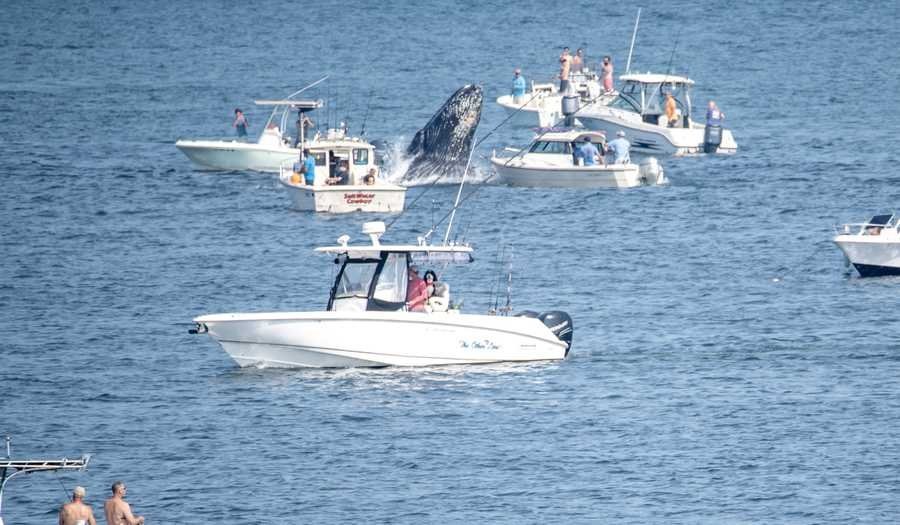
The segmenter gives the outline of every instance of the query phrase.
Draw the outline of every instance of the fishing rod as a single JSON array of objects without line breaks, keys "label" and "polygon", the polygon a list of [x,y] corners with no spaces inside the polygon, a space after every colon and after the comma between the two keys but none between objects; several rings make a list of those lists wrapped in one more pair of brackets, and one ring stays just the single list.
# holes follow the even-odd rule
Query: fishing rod
[{"label": "fishing rod", "polygon": [[635,23],[631,40],[628,56],[626,66],[626,74],[630,73],[630,67],[636,36],[637,31],[641,13],[641,8],[639,7],[638,9]]},{"label": "fishing rod", "polygon": [[374,93],[374,89],[370,91],[367,103],[366,111],[364,117],[361,128],[360,136],[365,136],[367,120],[369,115],[371,104],[372,97]]}]

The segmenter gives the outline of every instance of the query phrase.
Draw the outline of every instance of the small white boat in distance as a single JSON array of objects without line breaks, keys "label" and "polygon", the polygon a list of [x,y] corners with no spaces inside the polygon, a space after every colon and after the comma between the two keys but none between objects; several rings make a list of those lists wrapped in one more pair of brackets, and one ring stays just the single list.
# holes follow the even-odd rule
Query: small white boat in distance
[{"label": "small white boat in distance", "polygon": [[654,157],[647,158],[639,165],[631,163],[623,164],[606,164],[602,161],[593,165],[577,165],[574,156],[575,149],[583,144],[586,136],[601,152],[605,150],[606,138],[604,134],[580,129],[541,132],[526,149],[506,148],[499,153],[493,152],[491,162],[498,175],[499,182],[514,186],[581,188],[630,188],[635,186],[664,184],[668,182],[660,165]]},{"label": "small white boat in distance", "polygon": [[305,142],[310,145],[315,142],[314,129],[308,131],[313,136],[307,137],[302,136],[307,130],[301,129],[297,131],[298,137],[290,137],[285,134],[291,118],[295,111],[299,116],[323,106],[322,100],[296,100],[291,98],[282,100],[256,100],[255,104],[274,108],[257,142],[244,142],[236,140],[178,140],[175,145],[183,153],[200,169],[207,170],[278,172],[283,162],[297,158],[301,151],[299,145]]},{"label": "small white boat in distance", "polygon": [[[344,130],[330,130],[327,135],[307,144],[310,154],[314,156],[316,165],[313,185],[306,184],[304,175],[294,171],[294,163],[299,160],[299,156],[282,164],[279,179],[287,191],[295,209],[328,213],[371,212],[393,213],[402,211],[404,207],[406,188],[389,183],[382,178],[376,165],[374,146],[359,137],[348,137]],[[342,168],[346,170],[345,177],[339,176]]]},{"label": "small white boat in distance", "polygon": [[[496,103],[502,107],[508,115],[515,115],[514,122],[524,126],[546,126],[552,124],[554,118],[558,119],[561,114],[561,105],[563,96],[558,90],[558,81],[554,82],[540,83],[532,82],[532,90],[524,94],[518,103],[511,94],[501,96],[496,99]],[[613,101],[619,92],[604,93],[602,83],[595,73],[587,71],[581,74],[573,73],[570,78],[570,82],[582,105],[590,103],[604,105]]]},{"label": "small white boat in distance", "polygon": [[382,244],[379,239],[386,229],[383,222],[370,222],[363,225],[363,233],[369,236],[370,244],[348,245],[349,236],[341,236],[336,246],[320,247],[316,251],[328,255],[339,266],[327,303],[326,311],[310,312],[236,313],[204,315],[195,318],[196,328],[191,333],[209,333],[240,366],[295,367],[352,367],[415,366],[565,359],[570,347],[572,336],[572,319],[563,312],[549,312],[539,316],[531,311],[519,316],[463,314],[454,306],[445,283],[446,294],[423,312],[408,311],[407,286],[411,266],[465,264],[474,260],[471,246],[453,244],[429,245],[423,238],[415,245]]},{"label": "small white boat in distance", "polygon": [[862,277],[867,277],[893,275],[900,275],[900,221],[895,214],[874,215],[868,222],[855,224],[846,224],[833,240]]},{"label": "small white boat in distance", "polygon": [[[693,120],[690,90],[694,84],[693,80],[682,76],[646,73],[621,75],[620,79],[624,82],[617,98],[607,105],[594,104],[580,109],[577,117],[581,124],[590,129],[604,132],[609,136],[613,136],[619,131],[625,131],[632,144],[632,151],[648,154],[684,155],[703,153],[708,149],[712,152],[727,154],[736,152],[737,145],[730,130],[719,127],[710,127],[708,136],[706,126]],[[673,127],[669,127],[665,112],[666,93],[671,93],[676,102],[678,119]]]}]

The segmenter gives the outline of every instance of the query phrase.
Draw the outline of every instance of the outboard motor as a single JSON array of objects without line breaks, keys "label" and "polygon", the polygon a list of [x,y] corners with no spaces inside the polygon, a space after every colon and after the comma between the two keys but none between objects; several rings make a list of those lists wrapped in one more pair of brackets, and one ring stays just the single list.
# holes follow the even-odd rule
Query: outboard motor
[{"label": "outboard motor", "polygon": [[664,171],[658,161],[655,157],[648,157],[642,161],[639,167],[640,176],[644,183],[649,185],[665,183]]},{"label": "outboard motor", "polygon": [[576,93],[569,87],[563,95],[561,102],[561,111],[565,118],[565,122],[564,125],[568,127],[574,127],[574,123],[575,119],[573,115],[578,111],[580,102],[578,94]]},{"label": "outboard motor", "polygon": [[704,152],[708,154],[711,153],[715,153],[721,143],[722,137],[722,127],[717,125],[706,125],[704,135]]},{"label": "outboard motor", "polygon": [[565,312],[559,311],[551,311],[543,313],[538,317],[551,331],[559,339],[566,344],[566,356],[571,348],[573,333],[573,325],[571,317]]}]

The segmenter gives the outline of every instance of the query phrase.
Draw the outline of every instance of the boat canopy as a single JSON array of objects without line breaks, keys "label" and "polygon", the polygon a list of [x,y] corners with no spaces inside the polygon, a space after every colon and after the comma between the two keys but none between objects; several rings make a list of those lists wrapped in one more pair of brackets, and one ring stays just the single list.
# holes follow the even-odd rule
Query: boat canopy
[{"label": "boat canopy", "polygon": [[317,252],[338,255],[334,262],[341,265],[331,290],[327,307],[328,311],[397,311],[406,309],[407,288],[411,267],[432,264],[468,263],[473,261],[473,249],[466,245],[428,245],[422,238],[419,245],[388,245],[380,243],[380,237],[385,231],[385,223],[378,221],[364,223],[363,233],[370,235],[371,245],[348,246],[349,236],[343,235],[338,240],[338,246],[316,248]]},{"label": "boat canopy", "polygon": [[664,114],[665,103],[667,94],[672,94],[675,100],[678,112],[684,119],[689,119],[692,112],[690,90],[694,83],[691,79],[675,75],[644,73],[646,74],[630,74],[619,76],[624,82],[619,95],[610,105],[610,107],[631,111],[641,114],[646,122],[656,123],[659,115]]},{"label": "boat canopy", "polygon": [[893,217],[893,214],[885,214],[881,215],[876,215],[871,218],[868,222],[869,225],[875,225],[879,226],[888,225]]}]

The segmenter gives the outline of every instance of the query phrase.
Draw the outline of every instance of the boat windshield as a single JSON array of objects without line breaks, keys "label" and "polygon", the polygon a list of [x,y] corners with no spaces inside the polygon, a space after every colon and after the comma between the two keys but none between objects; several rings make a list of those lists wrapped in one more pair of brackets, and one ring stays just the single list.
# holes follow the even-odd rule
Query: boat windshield
[{"label": "boat windshield", "polygon": [[529,150],[531,153],[548,154],[572,154],[572,149],[571,144],[568,142],[546,141],[536,141]]},{"label": "boat windshield", "polygon": [[622,93],[609,104],[610,107],[627,111],[640,113],[640,104],[630,96]]},{"label": "boat windshield", "polygon": [[350,258],[344,262],[333,290],[330,309],[336,311],[347,310],[358,311],[365,310],[367,305],[370,286],[379,263],[377,259],[354,260]]}]

